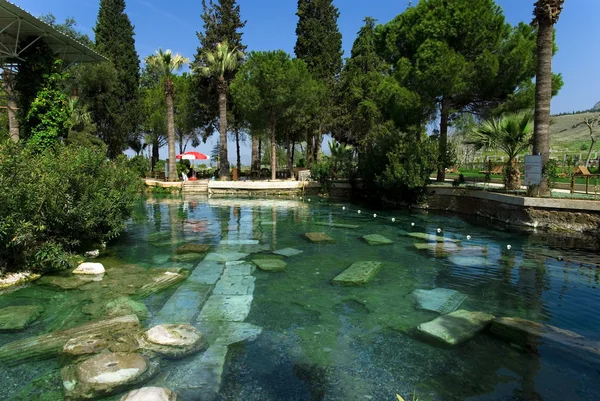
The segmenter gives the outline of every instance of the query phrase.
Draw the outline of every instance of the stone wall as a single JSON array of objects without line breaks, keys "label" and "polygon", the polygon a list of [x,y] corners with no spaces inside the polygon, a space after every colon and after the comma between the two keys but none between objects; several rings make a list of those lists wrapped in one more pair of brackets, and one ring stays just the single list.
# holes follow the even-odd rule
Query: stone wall
[{"label": "stone wall", "polygon": [[553,230],[597,233],[600,227],[600,202],[592,201],[565,199],[535,198],[521,197],[490,192],[455,188],[431,188],[430,193],[426,201],[416,206],[417,208],[451,212],[479,216],[517,226],[549,230]]}]

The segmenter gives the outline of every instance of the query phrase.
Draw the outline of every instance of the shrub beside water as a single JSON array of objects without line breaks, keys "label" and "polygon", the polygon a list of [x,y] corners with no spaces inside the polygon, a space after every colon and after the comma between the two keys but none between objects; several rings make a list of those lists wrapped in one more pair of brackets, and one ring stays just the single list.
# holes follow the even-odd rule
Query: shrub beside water
[{"label": "shrub beside water", "polygon": [[106,157],[106,149],[97,147],[85,148],[57,144],[53,149],[41,153],[33,151],[29,147],[7,141],[0,145],[0,270],[16,271],[23,270],[45,272],[72,267],[75,262],[74,254],[100,242],[109,240],[119,235],[131,214],[134,203],[138,197],[140,183],[136,173],[127,167],[127,161],[125,157],[110,162]]}]

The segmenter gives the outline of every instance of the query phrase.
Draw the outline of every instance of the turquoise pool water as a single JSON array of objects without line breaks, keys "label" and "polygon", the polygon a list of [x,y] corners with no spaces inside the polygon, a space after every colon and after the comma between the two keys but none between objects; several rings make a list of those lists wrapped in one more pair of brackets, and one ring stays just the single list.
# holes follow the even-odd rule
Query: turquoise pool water
[{"label": "turquoise pool water", "polygon": [[[176,248],[186,243],[211,244],[214,252],[248,252],[245,260],[276,258],[288,264],[284,272],[267,272],[256,269],[252,305],[245,322],[263,328],[256,340],[229,345],[221,378],[218,400],[394,400],[397,393],[409,401],[414,391],[420,400],[596,400],[600,398],[600,356],[592,352],[585,356],[541,342],[534,352],[525,351],[485,331],[464,344],[451,348],[434,345],[415,336],[415,327],[438,317],[438,313],[418,309],[412,292],[417,289],[446,288],[467,295],[459,309],[485,312],[500,317],[519,317],[573,331],[592,341],[600,341],[600,288],[600,272],[594,244],[587,244],[587,249],[575,249],[571,238],[512,232],[493,224],[434,214],[412,214],[405,211],[377,211],[346,203],[321,202],[317,199],[289,200],[210,199],[199,197],[142,200],[124,235],[109,246],[109,253],[98,260],[108,268],[108,277],[119,269],[133,269],[141,281],[155,269],[180,268],[193,272],[199,260],[184,262],[170,261]],[[0,296],[0,308],[20,304],[44,304],[45,310],[39,320],[23,332],[0,334],[0,345],[42,333],[76,326],[94,318],[92,306],[110,296],[109,290],[96,283],[68,291],[34,283],[26,288]],[[31,361],[15,367],[0,366],[0,399],[61,399],[57,360]],[[366,284],[356,287],[332,286],[331,280],[356,261],[381,261],[381,270]],[[160,374],[149,383],[181,388],[180,399],[197,399],[179,376],[189,360],[164,363]],[[147,327],[175,293],[177,286],[144,299],[151,316],[142,322]],[[426,233],[461,242],[428,243],[431,248],[418,250],[415,244],[427,244],[422,238],[411,237],[409,233]],[[303,236],[307,232],[324,232],[335,241],[331,243],[312,243]],[[370,245],[360,237],[377,233],[393,241],[390,245]],[[289,257],[273,255],[272,251],[290,247],[303,252]],[[332,223],[359,226],[355,228],[333,227]]]}]

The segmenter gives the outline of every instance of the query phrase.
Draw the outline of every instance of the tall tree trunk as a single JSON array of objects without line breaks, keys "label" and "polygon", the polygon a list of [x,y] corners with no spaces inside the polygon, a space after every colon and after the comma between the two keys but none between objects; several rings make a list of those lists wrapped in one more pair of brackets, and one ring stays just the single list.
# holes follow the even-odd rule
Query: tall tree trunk
[{"label": "tall tree trunk", "polygon": [[239,132],[239,128],[235,128],[236,149],[237,164],[238,174],[242,173],[241,172],[241,162],[240,147]]},{"label": "tall tree trunk", "polygon": [[259,137],[258,142],[258,152],[257,156],[258,164],[258,170],[260,170],[262,165],[262,138]]},{"label": "tall tree trunk", "polygon": [[[550,108],[552,93],[552,67],[553,45],[553,34],[554,28],[552,23],[548,20],[541,19],[538,25],[537,48],[537,60],[536,83],[534,125],[533,148],[533,155],[542,155],[542,165],[545,166],[549,159],[549,138],[550,116]],[[538,193],[541,195],[547,194],[549,190],[548,182],[546,177],[542,176],[542,180],[538,188],[532,187],[529,188],[528,195],[532,196]]]},{"label": "tall tree trunk", "polygon": [[589,164],[591,156],[592,151],[596,141],[593,135],[589,135],[591,136],[591,143],[586,160],[585,166],[586,168],[589,167]]},{"label": "tall tree trunk", "polygon": [[219,154],[220,164],[220,170],[219,175],[221,180],[225,180],[229,179],[229,168],[227,142],[227,88],[225,79],[221,76],[219,79],[218,87],[219,97],[219,121],[220,143],[220,150]]},{"label": "tall tree trunk", "polygon": [[175,133],[174,124],[173,94],[173,82],[169,77],[167,80],[166,96],[167,116],[168,153],[169,157],[168,170],[169,170],[168,181],[178,181],[178,177],[176,163]]},{"label": "tall tree trunk", "polygon": [[286,142],[287,164],[288,169],[290,173],[290,177],[293,177],[294,175],[293,167],[292,152],[291,142],[289,133],[290,132],[286,133]]},{"label": "tall tree trunk", "polygon": [[10,137],[14,142],[18,142],[20,137],[19,130],[19,122],[16,116],[16,112],[17,108],[16,100],[14,92],[14,73],[5,69],[3,76],[4,90],[7,96],[7,110],[9,127],[9,131]]},{"label": "tall tree trunk", "polygon": [[292,139],[291,157],[292,170],[291,172],[292,176],[291,174],[292,179],[294,177],[293,170],[294,165],[295,151],[295,138],[293,141]]},{"label": "tall tree trunk", "polygon": [[441,115],[440,126],[439,149],[439,156],[437,176],[437,182],[445,182],[445,173],[447,153],[447,143],[448,123],[449,115],[448,102],[446,98],[444,97],[441,102]]},{"label": "tall tree trunk", "polygon": [[260,170],[259,155],[259,139],[257,135],[258,134],[253,134],[251,139],[252,141],[251,165],[251,170],[256,171]]},{"label": "tall tree trunk", "polygon": [[307,131],[306,138],[306,165],[309,169],[313,164],[313,160],[312,155],[313,157],[312,148],[313,150],[312,143],[312,137],[313,137],[310,132],[311,131]]},{"label": "tall tree trunk", "polygon": [[152,170],[153,172],[156,165],[159,160],[159,142],[158,138],[153,139],[152,148],[152,155],[151,160]]},{"label": "tall tree trunk", "polygon": [[277,160],[276,137],[275,127],[276,125],[275,117],[272,116],[271,119],[270,130],[271,128],[271,180],[276,180]]}]

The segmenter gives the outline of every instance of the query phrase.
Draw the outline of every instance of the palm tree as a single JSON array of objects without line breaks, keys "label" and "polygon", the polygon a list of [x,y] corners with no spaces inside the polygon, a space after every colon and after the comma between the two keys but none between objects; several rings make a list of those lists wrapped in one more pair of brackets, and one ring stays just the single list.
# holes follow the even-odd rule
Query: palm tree
[{"label": "palm tree", "polygon": [[217,45],[215,50],[206,52],[204,56],[205,65],[199,67],[198,69],[201,75],[208,77],[214,77],[217,81],[217,87],[219,108],[220,156],[220,166],[219,177],[226,180],[229,176],[229,168],[227,144],[227,97],[228,83],[226,77],[227,73],[237,70],[244,56],[243,53],[235,48],[231,49],[227,41],[223,41]]},{"label": "palm tree", "polygon": [[[554,25],[558,20],[563,7],[564,0],[538,0],[534,5],[534,19],[532,24],[538,28],[537,37],[537,60],[536,83],[535,106],[535,117],[533,147],[533,154],[537,155],[541,153],[543,166],[549,161],[549,147],[550,108],[552,93],[552,61],[554,45]],[[549,192],[547,178],[542,177],[542,181],[537,189],[542,194]],[[536,192],[536,188],[530,188],[529,194],[532,195]]]},{"label": "palm tree", "polygon": [[505,169],[505,184],[507,189],[512,190],[520,189],[521,183],[519,167],[516,163],[516,157],[530,147],[531,143],[533,128],[533,116],[531,112],[523,112],[521,113],[505,115],[500,118],[485,121],[479,126],[472,131],[471,137],[468,143],[473,145],[477,150],[486,149],[500,149],[506,153],[508,157]]},{"label": "palm tree", "polygon": [[178,181],[176,162],[175,135],[173,100],[174,89],[173,82],[173,73],[181,70],[185,64],[189,63],[189,59],[179,54],[172,54],[171,50],[162,51],[160,48],[156,53],[156,55],[152,55],[146,58],[147,64],[158,67],[165,79],[165,91],[167,126],[168,148],[169,161],[168,168],[169,172],[168,181]]}]

